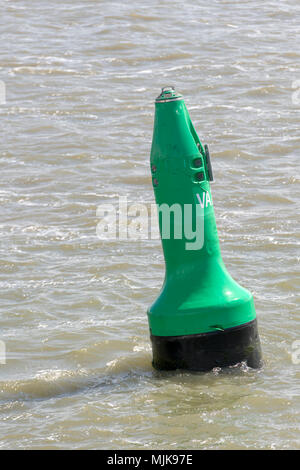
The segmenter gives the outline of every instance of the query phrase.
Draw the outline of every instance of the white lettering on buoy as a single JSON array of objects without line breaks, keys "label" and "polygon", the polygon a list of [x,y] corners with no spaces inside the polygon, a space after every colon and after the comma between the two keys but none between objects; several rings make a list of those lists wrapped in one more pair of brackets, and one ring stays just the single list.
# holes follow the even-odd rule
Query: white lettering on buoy
[{"label": "white lettering on buoy", "polygon": [[202,208],[204,208],[205,198],[206,193],[204,191],[203,193],[203,201],[201,200],[201,196],[197,193],[196,195],[200,204]]},{"label": "white lettering on buoy", "polygon": [[207,204],[212,205],[212,201],[209,192],[203,192],[203,199],[201,199],[201,196],[197,193],[196,195],[199,202],[201,206],[201,208],[203,208],[208,206],[209,205]]},{"label": "white lettering on buoy", "polygon": [[208,204],[212,205],[212,201],[211,200],[210,195],[207,191],[206,196],[206,206],[207,208]]}]

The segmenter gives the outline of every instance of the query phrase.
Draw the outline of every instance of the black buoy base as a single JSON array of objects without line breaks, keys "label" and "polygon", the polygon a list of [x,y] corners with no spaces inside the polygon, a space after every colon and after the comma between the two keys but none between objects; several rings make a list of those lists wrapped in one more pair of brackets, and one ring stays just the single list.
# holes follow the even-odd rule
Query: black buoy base
[{"label": "black buoy base", "polygon": [[258,368],[262,366],[262,357],[256,319],[248,323],[235,327],[219,331],[192,335],[176,336],[158,336],[150,335],[151,339],[153,352],[153,367],[159,370],[170,370],[181,369],[199,371],[209,371],[216,367],[226,367],[235,365],[242,362],[247,364],[250,368]]}]

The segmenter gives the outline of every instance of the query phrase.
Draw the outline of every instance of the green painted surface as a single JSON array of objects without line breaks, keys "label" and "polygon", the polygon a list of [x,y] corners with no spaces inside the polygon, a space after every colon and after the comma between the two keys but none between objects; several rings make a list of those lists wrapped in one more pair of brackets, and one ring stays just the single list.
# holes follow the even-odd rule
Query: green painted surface
[{"label": "green painted surface", "polygon": [[[183,99],[173,90],[165,90],[156,101],[154,128],[151,155],[151,170],[156,202],[159,208],[163,203],[173,207],[169,221],[170,235],[169,239],[162,237],[162,243],[166,268],[164,283],[160,295],[148,311],[149,324],[152,335],[167,336],[204,333],[237,326],[255,319],[255,309],[251,293],[234,281],[227,271],[221,256],[204,150],[191,121]],[[174,224],[173,212],[181,211],[184,215],[188,214],[187,207],[192,211],[193,230],[203,222],[203,245],[196,245],[184,225],[184,216],[181,223]],[[167,215],[160,213],[160,232],[165,236],[168,231],[162,222]]]}]

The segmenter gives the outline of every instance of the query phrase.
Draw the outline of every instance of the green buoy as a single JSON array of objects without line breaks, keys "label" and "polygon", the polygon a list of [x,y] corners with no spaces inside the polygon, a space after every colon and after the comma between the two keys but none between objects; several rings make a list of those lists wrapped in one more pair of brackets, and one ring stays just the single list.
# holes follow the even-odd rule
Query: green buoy
[{"label": "green buoy", "polygon": [[166,267],[164,283],[160,295],[148,310],[148,316],[153,354],[153,366],[158,369],[183,369],[205,371],[218,367],[224,367],[243,362],[254,368],[261,366],[261,353],[254,302],[251,293],[234,281],[227,271],[221,256],[210,186],[213,176],[208,148],[201,143],[191,121],[182,96],[174,91],[174,87],[165,87],[155,102],[155,115],[151,157],[152,180],[159,216],[159,224]]}]

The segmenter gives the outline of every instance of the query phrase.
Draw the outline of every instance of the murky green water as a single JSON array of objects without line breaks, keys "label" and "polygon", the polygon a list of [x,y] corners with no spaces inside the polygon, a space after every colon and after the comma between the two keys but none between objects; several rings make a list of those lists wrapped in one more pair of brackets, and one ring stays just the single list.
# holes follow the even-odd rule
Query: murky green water
[{"label": "murky green water", "polygon": [[[299,391],[300,365],[292,360],[296,340],[300,340],[299,321],[299,125],[300,100],[299,3],[293,0],[273,1],[152,2],[38,1],[1,1],[1,25],[0,80],[6,84],[6,104],[1,104],[0,199],[1,212],[0,229],[0,340],[6,343],[6,364],[0,364],[0,444],[2,448],[72,449],[217,449],[299,448]],[[149,169],[149,160],[154,110],[153,101],[163,86],[172,84],[183,95],[200,138],[210,146],[215,179],[212,189],[223,258],[232,276],[254,293],[265,363],[263,370],[233,369],[202,374],[155,372],[152,368],[146,311],[159,292],[165,274],[160,240],[101,241],[96,237],[97,205],[107,202],[117,205],[119,194],[127,197],[129,202],[154,202]]]}]

